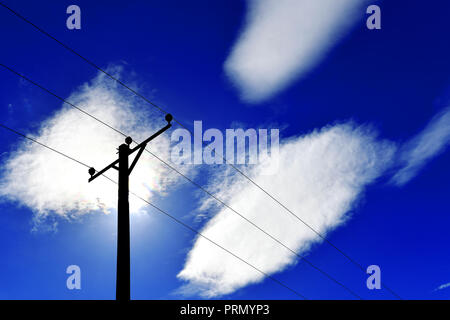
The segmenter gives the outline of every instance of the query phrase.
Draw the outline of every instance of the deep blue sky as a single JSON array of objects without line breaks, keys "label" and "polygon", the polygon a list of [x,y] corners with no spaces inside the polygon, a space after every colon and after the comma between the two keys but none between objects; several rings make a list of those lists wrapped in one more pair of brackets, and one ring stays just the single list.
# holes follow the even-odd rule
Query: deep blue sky
[{"label": "deep blue sky", "polygon": [[[257,106],[249,106],[239,100],[237,93],[223,73],[223,64],[245,19],[245,1],[153,1],[4,1],[11,7],[100,66],[121,63],[132,78],[143,86],[143,93],[162,105],[184,123],[192,124],[194,120],[202,120],[205,126],[223,129],[238,121],[256,127],[263,122],[287,125],[281,136],[297,135],[339,120],[353,119],[360,123],[373,123],[384,137],[400,143],[420,131],[432,116],[450,103],[450,54],[448,16],[450,5],[447,1],[378,1],[382,9],[382,30],[366,30],[363,11],[360,23],[307,77],[296,82],[272,99]],[[450,299],[450,288],[433,292],[441,284],[450,282],[449,229],[450,156],[448,152],[432,160],[416,178],[402,188],[389,186],[383,181],[371,187],[348,223],[330,234],[329,240],[363,265],[378,264],[382,269],[382,280],[403,298],[422,299]],[[32,210],[0,201],[0,299],[112,299],[115,295],[115,216],[96,214],[76,223],[60,223],[58,233],[30,232]],[[132,220],[132,299],[166,299],[181,298],[173,293],[181,284],[176,278],[194,235],[153,210],[149,214]],[[64,97],[96,75],[96,70],[0,6],[1,62],[14,68]],[[62,105],[55,98],[23,82],[7,71],[0,69],[0,122],[29,133]],[[368,291],[365,285],[366,276],[327,244],[316,246],[309,256],[310,260],[368,299],[393,298],[387,291]],[[302,262],[276,277],[310,298],[348,299],[352,296]],[[297,297],[269,280],[224,297],[232,299],[292,299]],[[176,216],[183,217],[196,206],[192,199],[194,189],[188,186],[157,202]],[[82,268],[82,291],[67,291],[65,267],[75,263]],[[66,9],[69,4],[78,4],[82,11],[82,30],[71,31],[65,27]],[[21,139],[2,129],[0,133],[0,154],[9,151]],[[13,105],[13,112],[7,112],[9,103]]]}]

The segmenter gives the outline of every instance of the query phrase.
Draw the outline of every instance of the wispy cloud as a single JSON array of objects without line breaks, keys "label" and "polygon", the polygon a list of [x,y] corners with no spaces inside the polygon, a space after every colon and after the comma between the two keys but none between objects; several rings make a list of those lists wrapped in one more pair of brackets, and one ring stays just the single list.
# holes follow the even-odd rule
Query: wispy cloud
[{"label": "wispy cloud", "polygon": [[[88,176],[87,169],[40,146],[24,140],[19,143],[9,155],[2,167],[0,186],[0,196],[4,199],[12,200],[33,210],[37,222],[48,217],[60,217],[71,219],[95,210],[109,211],[116,206],[117,186],[101,177],[91,183],[87,183]],[[33,138],[100,170],[117,157],[117,147],[124,142],[124,137],[71,107],[64,105],[58,112],[42,123],[37,133],[29,133]],[[166,123],[161,115],[155,116],[145,109],[131,96],[126,96],[115,87],[114,83],[100,74],[96,78],[82,86],[67,99],[89,113],[127,134],[137,141],[142,141]],[[155,193],[161,194],[176,181],[177,177],[165,167],[145,152],[130,179],[130,189],[146,198],[150,198]],[[164,159],[169,159],[169,137],[163,134],[148,145],[149,149],[155,151]],[[131,212],[137,212],[144,205],[142,201],[130,199]],[[113,171],[107,174],[117,181],[117,173]]]},{"label": "wispy cloud", "polygon": [[[325,234],[340,225],[349,217],[349,213],[368,184],[374,181],[390,164],[396,148],[392,143],[377,140],[376,135],[367,127],[356,127],[351,124],[343,124],[324,128],[306,135],[288,140],[280,146],[279,159],[280,170],[274,175],[266,175],[266,167],[257,166],[248,172],[255,181],[272,194],[321,234]],[[320,238],[300,222],[282,210],[278,205],[259,190],[237,175],[231,175],[227,171],[214,182],[218,196],[226,200],[235,209],[289,247],[301,254],[306,252],[313,243],[319,242]],[[225,252],[218,249],[202,238],[197,238],[178,277],[187,282],[179,291],[188,294],[196,293],[206,297],[218,296],[230,293],[249,284],[255,283],[263,280],[263,276],[250,267]],[[220,208],[218,213],[203,228],[202,233],[268,274],[279,272],[296,262],[295,256],[229,210]],[[206,200],[206,208],[212,204]]]},{"label": "wispy cloud", "polygon": [[319,1],[309,0],[248,0],[248,12],[245,26],[225,63],[225,71],[238,87],[245,101],[257,103],[269,98],[284,88],[292,81],[302,76],[320,62],[333,45],[345,35],[356,21],[364,16],[365,11],[361,6],[368,0],[323,0]]},{"label": "wispy cloud", "polygon": [[425,128],[425,129],[406,143],[400,151],[400,155],[399,164],[402,168],[393,176],[392,181],[393,183],[400,186],[410,181],[425,164],[434,157],[441,153],[450,144],[450,107],[448,107],[435,116],[433,118]]},{"label": "wispy cloud", "polygon": [[443,284],[436,288],[434,291],[436,291],[444,289],[450,287],[450,283],[447,283]]}]

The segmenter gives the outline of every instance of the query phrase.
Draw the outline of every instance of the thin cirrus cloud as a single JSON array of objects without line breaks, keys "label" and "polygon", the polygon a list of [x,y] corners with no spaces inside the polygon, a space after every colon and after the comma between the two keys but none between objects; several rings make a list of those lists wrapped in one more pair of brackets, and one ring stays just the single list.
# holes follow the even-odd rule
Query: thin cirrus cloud
[{"label": "thin cirrus cloud", "polygon": [[[101,210],[107,213],[117,206],[117,186],[101,176],[91,183],[87,182],[89,176],[87,168],[27,140],[23,140],[7,157],[2,168],[0,183],[0,197],[28,207],[34,212],[34,219],[37,224],[49,217],[59,217],[73,220],[86,213],[97,210]],[[101,169],[117,158],[117,147],[125,141],[123,136],[73,108],[63,104],[61,109],[41,124],[37,134],[28,134],[38,141],[96,168]],[[132,96],[123,96],[111,80],[100,74],[90,82],[83,85],[67,99],[89,113],[130,136],[136,141],[142,141],[166,124],[162,116],[154,116],[140,106]],[[163,165],[144,152],[130,179],[130,190],[149,200],[153,194],[164,194],[167,188],[176,183],[178,178]],[[157,152],[162,158],[169,159],[169,138],[165,135],[161,135],[146,147]],[[130,199],[130,212],[138,212],[145,205],[143,201]],[[116,171],[107,172],[108,176],[117,181]],[[111,68],[111,72],[120,73],[120,68]]]},{"label": "thin cirrus cloud", "polygon": [[450,283],[447,283],[443,284],[436,288],[434,291],[442,290],[447,288],[450,287]]},{"label": "thin cirrus cloud", "polygon": [[363,6],[367,0],[272,0],[248,0],[248,11],[245,25],[224,64],[225,72],[237,87],[243,100],[252,103],[259,103],[273,96],[285,88],[294,80],[303,76],[321,61],[326,54],[351,28],[365,13]]},{"label": "thin cirrus cloud", "polygon": [[[269,175],[264,171],[267,167],[257,165],[249,173],[255,181],[284,204],[321,234],[326,234],[344,222],[364,190],[364,188],[382,174],[391,164],[396,148],[394,143],[377,139],[375,134],[369,127],[358,127],[349,123],[324,128],[303,136],[290,139],[281,145],[278,158],[280,170],[275,174]],[[186,282],[178,292],[187,295],[198,294],[205,297],[213,297],[228,294],[247,285],[262,281],[264,277],[254,269],[214,246],[200,236],[195,242],[188,255],[183,269],[179,272],[178,277]],[[232,207],[290,248],[301,254],[306,252],[312,244],[321,241],[319,237],[299,221],[284,211],[273,201],[258,189],[235,176],[227,180],[220,176],[214,185],[221,185],[216,191],[219,197],[227,200]],[[296,257],[290,252],[229,210],[221,208],[217,214],[205,225],[201,233],[268,274],[280,272],[297,261]],[[212,204],[206,199],[206,208]]]},{"label": "thin cirrus cloud", "polygon": [[447,107],[434,117],[427,125],[424,130],[404,144],[400,152],[399,166],[401,167],[391,180],[396,185],[401,186],[410,181],[425,164],[434,157],[443,152],[450,142],[450,107]]}]

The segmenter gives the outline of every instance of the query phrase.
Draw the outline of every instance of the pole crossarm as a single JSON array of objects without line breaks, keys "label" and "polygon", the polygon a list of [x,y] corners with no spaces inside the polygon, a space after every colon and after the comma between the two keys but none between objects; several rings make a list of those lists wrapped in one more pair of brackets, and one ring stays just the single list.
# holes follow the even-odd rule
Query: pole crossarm
[{"label": "pole crossarm", "polygon": [[[170,128],[173,125],[169,122],[172,120],[172,116],[170,114],[165,116],[168,123],[165,127],[161,128],[161,129],[129,151],[128,155],[130,155],[139,150],[139,151],[129,169],[128,174],[130,174],[148,143],[155,138]],[[96,173],[94,168],[89,168],[89,172],[91,176],[88,181],[89,183],[104,173],[111,168],[118,170],[117,164],[119,163],[119,158],[100,171]],[[130,136],[125,139],[125,143],[129,144],[133,141]]]},{"label": "pole crossarm", "polygon": [[146,146],[146,144],[143,144],[140,148],[136,156],[133,161],[128,170],[128,174],[132,174],[131,173],[140,157],[142,154]]},{"label": "pole crossarm", "polygon": [[115,161],[97,173],[91,176],[88,181],[89,182],[93,181],[94,179],[101,175],[105,172],[111,168],[113,168],[117,169],[117,167],[115,165],[120,161],[118,160]]},{"label": "pole crossarm", "polygon": [[172,126],[173,125],[169,122],[166,126],[161,129],[148,138],[138,145],[132,149],[130,151],[130,155],[140,148],[145,145],[152,140],[164,132]]}]

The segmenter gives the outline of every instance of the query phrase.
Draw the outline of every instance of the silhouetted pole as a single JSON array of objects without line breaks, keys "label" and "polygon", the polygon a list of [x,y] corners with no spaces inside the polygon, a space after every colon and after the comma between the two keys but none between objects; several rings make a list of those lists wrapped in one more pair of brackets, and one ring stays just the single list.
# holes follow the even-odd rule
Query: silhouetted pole
[{"label": "silhouetted pole", "polygon": [[[136,147],[130,150],[129,146],[133,141],[130,136],[125,139],[126,144],[119,145],[119,158],[97,173],[93,167],[88,170],[91,177],[88,181],[90,182],[107,171],[108,169],[113,168],[119,171],[118,188],[117,227],[117,262],[116,285],[116,300],[121,301],[126,301],[130,300],[130,231],[129,208],[129,177],[137,162],[145,148],[147,143],[171,127],[172,116],[168,113],[165,118],[168,124]],[[136,151],[138,152],[130,167],[128,157]]]},{"label": "silhouetted pole", "polygon": [[129,175],[128,158],[130,149],[126,143],[119,146],[119,167],[118,190],[117,231],[117,262],[116,285],[116,300],[124,301],[125,300],[130,300],[130,250],[129,205]]}]

